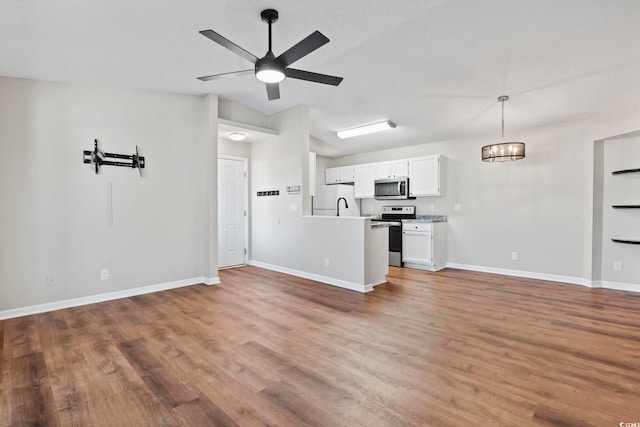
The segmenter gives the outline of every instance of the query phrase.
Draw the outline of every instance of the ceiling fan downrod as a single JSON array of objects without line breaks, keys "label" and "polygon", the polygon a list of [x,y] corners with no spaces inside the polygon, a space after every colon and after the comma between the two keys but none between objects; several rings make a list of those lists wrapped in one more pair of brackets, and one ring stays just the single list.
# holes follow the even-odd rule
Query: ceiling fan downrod
[{"label": "ceiling fan downrod", "polygon": [[268,51],[272,53],[272,23],[277,22],[279,17],[278,12],[274,9],[267,9],[262,11],[260,15],[263,22],[268,23]]}]

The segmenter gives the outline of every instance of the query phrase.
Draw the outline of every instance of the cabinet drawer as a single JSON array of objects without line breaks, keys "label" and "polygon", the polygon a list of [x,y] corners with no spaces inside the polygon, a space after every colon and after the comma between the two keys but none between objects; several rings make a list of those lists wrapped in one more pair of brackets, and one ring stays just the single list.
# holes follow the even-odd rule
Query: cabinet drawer
[{"label": "cabinet drawer", "polygon": [[416,231],[429,232],[433,231],[433,223],[408,222],[403,222],[402,226],[402,230],[405,231]]}]

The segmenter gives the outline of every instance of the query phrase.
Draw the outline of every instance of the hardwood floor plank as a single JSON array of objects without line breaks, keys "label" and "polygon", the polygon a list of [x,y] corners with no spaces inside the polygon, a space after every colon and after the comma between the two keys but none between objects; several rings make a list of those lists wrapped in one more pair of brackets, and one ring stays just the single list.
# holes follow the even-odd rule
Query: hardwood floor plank
[{"label": "hardwood floor plank", "polygon": [[195,399],[185,403],[173,409],[174,412],[182,422],[183,425],[192,426],[208,426],[235,427],[239,425],[233,420],[223,411],[207,398],[203,396],[200,396]]},{"label": "hardwood floor plank", "polygon": [[17,425],[40,425],[55,426],[60,425],[51,388],[48,379],[47,371],[42,353],[31,353],[27,355],[5,360],[5,375],[9,377],[4,385],[5,389],[2,402],[2,425],[10,426]]},{"label": "hardwood floor plank", "polygon": [[41,346],[34,316],[25,316],[17,318],[5,320],[4,345],[3,353],[5,358],[11,358],[23,356],[41,351]]},{"label": "hardwood floor plank", "polygon": [[142,338],[136,340],[120,343],[118,347],[137,372],[152,393],[169,409],[173,409],[183,404],[199,398],[199,392],[186,383],[171,375],[171,370],[164,366],[160,360],[147,347],[147,341]]},{"label": "hardwood floor plank", "polygon": [[219,271],[222,283],[214,287],[192,286],[0,322],[0,418],[2,426],[36,423],[79,426],[148,425],[314,426],[517,425],[611,425],[637,421],[640,404],[640,299],[635,294],[527,279],[447,269],[435,273],[391,267],[388,282],[365,295],[251,266]]}]

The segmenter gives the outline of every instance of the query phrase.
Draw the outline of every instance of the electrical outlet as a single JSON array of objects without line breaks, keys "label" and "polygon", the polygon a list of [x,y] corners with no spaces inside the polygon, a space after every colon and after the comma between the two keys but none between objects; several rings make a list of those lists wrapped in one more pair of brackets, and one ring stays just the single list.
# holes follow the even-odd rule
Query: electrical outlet
[{"label": "electrical outlet", "polygon": [[325,267],[329,267],[330,266],[330,262],[329,258],[325,258],[324,263]]},{"label": "electrical outlet", "polygon": [[429,204],[429,211],[432,212],[435,210],[435,205],[433,204]]},{"label": "electrical outlet", "polygon": [[511,259],[515,261],[519,260],[519,253],[517,252],[512,252],[511,255]]},{"label": "electrical outlet", "polygon": [[453,205],[453,210],[456,211],[461,211],[462,209],[462,205],[458,203],[457,203]]},{"label": "electrical outlet", "polygon": [[54,275],[47,275],[46,278],[46,285],[49,286],[55,286],[58,284]]},{"label": "electrical outlet", "polygon": [[614,261],[613,264],[613,269],[616,271],[621,271],[623,270],[622,261]]},{"label": "electrical outlet", "polygon": [[108,280],[109,278],[109,270],[107,269],[103,269],[101,270],[100,271],[100,280]]}]

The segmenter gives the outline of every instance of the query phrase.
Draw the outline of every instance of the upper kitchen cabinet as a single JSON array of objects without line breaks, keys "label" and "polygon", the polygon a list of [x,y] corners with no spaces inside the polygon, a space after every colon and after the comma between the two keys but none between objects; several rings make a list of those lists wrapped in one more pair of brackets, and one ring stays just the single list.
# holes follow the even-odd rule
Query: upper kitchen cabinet
[{"label": "upper kitchen cabinet", "polygon": [[439,196],[442,195],[441,190],[441,155],[434,155],[408,159],[408,169],[410,197]]},{"label": "upper kitchen cabinet", "polygon": [[354,197],[358,199],[367,198],[374,198],[374,183],[376,171],[376,164],[364,164],[360,165],[355,165]]},{"label": "upper kitchen cabinet", "polygon": [[354,183],[355,176],[354,171],[354,166],[343,166],[341,167],[327,168],[325,171],[325,184],[337,184]]},{"label": "upper kitchen cabinet", "polygon": [[393,161],[381,162],[375,164],[375,179],[394,178],[399,177],[403,177],[408,176],[408,159],[398,160]]}]

